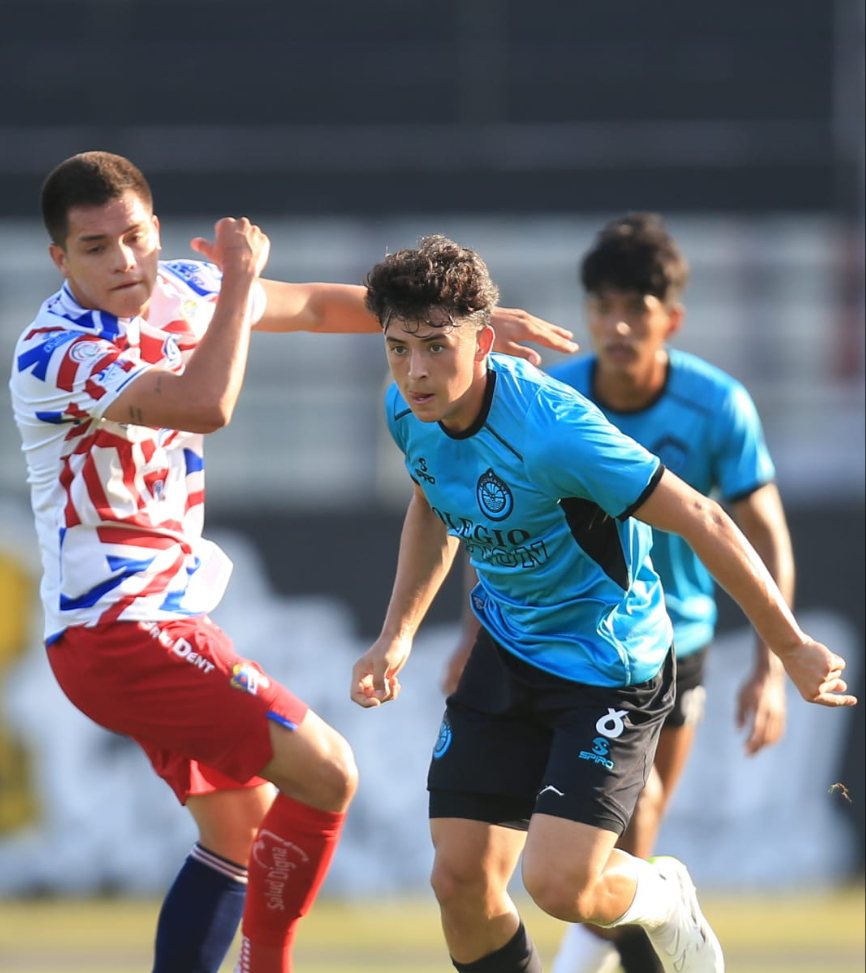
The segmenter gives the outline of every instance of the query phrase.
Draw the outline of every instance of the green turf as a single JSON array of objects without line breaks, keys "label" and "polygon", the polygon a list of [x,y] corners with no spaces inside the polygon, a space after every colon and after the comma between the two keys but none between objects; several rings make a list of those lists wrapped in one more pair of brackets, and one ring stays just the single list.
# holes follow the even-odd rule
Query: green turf
[{"label": "green turf", "polygon": [[[725,947],[728,973],[864,973],[864,887],[860,884],[843,890],[795,896],[768,895],[702,896],[705,910]],[[149,973],[151,935],[159,904],[149,901],[107,900],[92,901],[56,900],[19,902],[0,899],[0,969],[5,973]],[[447,973],[452,969],[442,943],[436,907],[431,898],[369,903],[320,900],[299,933],[295,954],[296,973]],[[562,926],[538,911],[529,901],[520,907],[547,965],[553,957]],[[232,962],[226,963],[222,973],[232,973]]]}]

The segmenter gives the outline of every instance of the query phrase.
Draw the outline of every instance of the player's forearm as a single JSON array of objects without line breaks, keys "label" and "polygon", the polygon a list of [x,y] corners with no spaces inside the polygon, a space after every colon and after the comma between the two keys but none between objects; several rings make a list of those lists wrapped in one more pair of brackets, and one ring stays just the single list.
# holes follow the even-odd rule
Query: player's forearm
[{"label": "player's forearm", "polygon": [[420,625],[450,569],[459,543],[456,539],[449,536],[444,526],[432,512],[427,504],[416,496],[410,501],[403,527],[394,586],[382,630],[382,637],[393,639],[412,638]]},{"label": "player's forearm", "polygon": [[254,330],[274,332],[289,332],[304,331],[324,333],[381,333],[379,322],[364,306],[365,288],[359,285],[320,283],[292,283],[263,279],[262,284],[267,297],[267,308]]},{"label": "player's forearm", "polygon": [[[769,571],[787,604],[793,608],[795,593],[795,564],[792,545],[784,511],[778,491],[774,484],[768,484],[744,500],[734,505],[733,511],[736,522]],[[759,671],[763,669],[778,669],[779,663],[767,645],[759,639],[756,646],[756,666]]]}]

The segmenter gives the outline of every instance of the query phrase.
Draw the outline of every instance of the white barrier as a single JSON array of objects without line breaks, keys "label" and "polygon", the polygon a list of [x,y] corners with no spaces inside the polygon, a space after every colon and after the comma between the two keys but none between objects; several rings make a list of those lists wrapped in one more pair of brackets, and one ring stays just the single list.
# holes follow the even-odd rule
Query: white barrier
[{"label": "white barrier", "polygon": [[[327,892],[347,897],[426,889],[432,856],[426,818],[426,771],[444,705],[439,687],[444,660],[456,641],[456,626],[425,629],[401,678],[404,689],[398,702],[370,712],[359,709],[348,698],[351,666],[368,645],[353,634],[352,619],[339,602],[327,599],[287,599],[270,594],[258,555],[248,542],[234,534],[213,535],[236,563],[226,599],[214,617],[232,634],[241,652],[258,660],[350,739],[361,771],[361,784],[327,883]],[[685,857],[701,886],[781,887],[832,883],[847,870],[856,840],[849,822],[839,812],[840,795],[828,793],[837,775],[851,714],[807,705],[791,689],[789,729],[785,742],[750,759],[742,754],[743,735],[734,732],[734,693],[751,660],[751,634],[746,631],[720,639],[710,655],[708,714],[660,840],[660,850]],[[32,756],[39,807],[39,818],[26,828],[0,838],[0,894],[11,895],[40,890],[81,893],[115,888],[129,893],[160,894],[169,883],[195,837],[190,820],[135,746],[94,726],[71,706],[57,687],[38,644],[6,674],[0,708],[5,724],[14,727]],[[847,657],[853,671],[859,663],[859,647],[844,621],[824,613],[807,613],[801,620],[810,632]]]}]

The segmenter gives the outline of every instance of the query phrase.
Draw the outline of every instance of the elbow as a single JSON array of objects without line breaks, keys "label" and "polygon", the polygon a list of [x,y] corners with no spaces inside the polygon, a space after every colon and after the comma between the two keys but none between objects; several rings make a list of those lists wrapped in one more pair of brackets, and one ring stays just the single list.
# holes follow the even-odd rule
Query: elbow
[{"label": "elbow", "polygon": [[188,431],[200,434],[208,434],[220,431],[228,426],[232,419],[234,411],[234,404],[229,405],[223,402],[214,402],[197,409],[188,424]]}]

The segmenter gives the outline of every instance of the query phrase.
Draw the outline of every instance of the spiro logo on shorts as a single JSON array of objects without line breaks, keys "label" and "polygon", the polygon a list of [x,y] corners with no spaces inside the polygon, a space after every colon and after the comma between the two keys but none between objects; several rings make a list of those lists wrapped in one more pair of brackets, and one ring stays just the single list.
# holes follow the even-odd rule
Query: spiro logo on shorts
[{"label": "spiro logo on shorts", "polygon": [[592,750],[582,750],[578,758],[593,762],[604,767],[608,770],[614,770],[615,762],[610,757],[610,745],[609,740],[616,739],[621,736],[625,729],[624,717],[627,715],[627,711],[608,708],[607,714],[603,716],[596,722],[595,729],[599,735],[592,740]]},{"label": "spiro logo on shorts", "polygon": [[593,739],[592,751],[581,751],[579,755],[580,759],[587,760],[603,766],[608,770],[613,770],[615,765],[614,761],[610,759],[609,754],[610,745],[608,739],[600,736]]},{"label": "spiro logo on shorts", "polygon": [[441,724],[436,742],[433,751],[433,759],[440,759],[450,747],[453,737],[450,723],[447,718],[444,718]]},{"label": "spiro logo on shorts", "polygon": [[624,710],[615,710],[609,707],[607,714],[598,720],[596,724],[596,729],[598,733],[605,737],[612,739],[616,739],[623,733],[625,726],[623,719],[628,713]]},{"label": "spiro logo on shorts", "polygon": [[233,667],[230,685],[234,688],[248,692],[253,695],[257,695],[259,688],[267,688],[269,684],[269,679],[255,666],[251,663],[238,663]]}]

